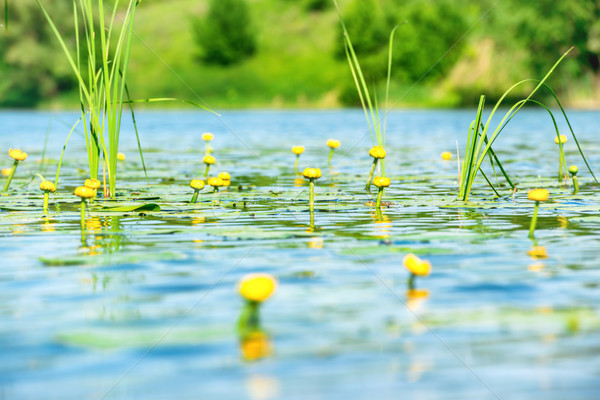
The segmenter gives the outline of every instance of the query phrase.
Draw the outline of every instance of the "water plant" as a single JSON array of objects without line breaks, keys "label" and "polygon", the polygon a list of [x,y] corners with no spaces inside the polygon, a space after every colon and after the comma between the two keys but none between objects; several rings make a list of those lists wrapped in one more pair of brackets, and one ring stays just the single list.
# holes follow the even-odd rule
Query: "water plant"
[{"label": "water plant", "polygon": [[194,179],[190,181],[190,186],[193,190],[194,188],[194,193],[192,197],[190,202],[192,203],[196,203],[199,191],[203,189],[205,186],[205,182],[202,180],[198,179]]},{"label": "water plant", "polygon": [[74,191],[74,195],[80,197],[81,201],[80,207],[81,219],[80,224],[81,222],[81,229],[83,233],[85,230],[85,219],[86,199],[92,199],[95,195],[95,190],[85,186],[78,186]]},{"label": "water plant", "polygon": [[55,185],[51,181],[43,180],[40,185],[40,189],[44,192],[43,206],[43,210],[44,214],[48,214],[48,210],[49,196],[50,193],[55,193],[56,189]]},{"label": "water plant", "polygon": [[451,160],[452,156],[452,153],[448,151],[445,151],[441,153],[441,158],[446,161]]},{"label": "water plant", "polygon": [[230,186],[231,182],[231,175],[227,172],[220,172],[217,177],[221,179],[222,181],[222,185],[220,186],[226,187]]},{"label": "water plant", "polygon": [[207,177],[209,172],[210,166],[216,162],[216,160],[214,156],[209,155],[205,155],[203,158],[203,162],[206,166],[204,177]]},{"label": "water plant", "polygon": [[330,149],[328,157],[328,165],[331,166],[331,161],[336,148],[340,148],[338,147],[342,144],[341,143],[339,140],[333,139],[328,139],[327,141],[327,145]]},{"label": "water plant", "polygon": [[299,173],[298,169],[299,159],[301,154],[305,151],[305,147],[303,146],[293,146],[291,150],[296,156],[296,158],[294,166],[294,170],[297,175]]},{"label": "water plant", "polygon": [[28,155],[27,153],[23,152],[19,149],[9,149],[9,157],[14,160],[13,165],[7,177],[4,188],[3,192],[7,192],[9,188],[19,162],[25,161]]},{"label": "water plant", "polygon": [[373,162],[369,174],[366,186],[366,191],[370,191],[371,180],[373,179],[373,175],[376,167],[379,160],[383,160],[386,156],[386,151],[380,146],[373,146],[369,151],[369,155],[373,158]]},{"label": "water plant", "polygon": [[322,176],[320,168],[306,168],[303,172],[303,177],[309,180],[309,209],[311,214],[314,214],[314,182]]},{"label": "water plant", "polygon": [[212,178],[208,178],[207,183],[208,185],[213,187],[213,192],[216,193],[219,191],[219,187],[224,186],[224,183],[222,178],[216,177],[210,177]]},{"label": "water plant", "polygon": [[415,280],[417,276],[428,276],[431,271],[431,265],[429,261],[423,260],[411,253],[406,255],[403,259],[403,263],[405,267],[410,273],[408,281],[408,286],[409,290],[415,290]]},{"label": "water plant", "polygon": [[[499,99],[492,110],[485,124],[482,122],[485,102],[485,96],[481,95],[475,119],[469,127],[465,155],[462,165],[460,174],[458,198],[463,201],[467,201],[476,175],[479,171],[498,197],[498,192],[481,168],[482,163],[488,157],[495,173],[494,163],[497,165],[510,187],[514,190],[515,186],[510,179],[492,148],[493,143],[511,120],[528,102],[540,106],[548,112],[554,126],[561,154],[561,161],[564,165],[560,135],[556,119],[550,108],[532,97],[543,87],[548,91],[556,102],[568,126],[582,158],[595,181],[598,182],[583,153],[564,109],[554,91],[545,83],[556,68],[572,49],[568,49],[541,80],[527,79],[518,82],[509,88]],[[531,82],[538,83],[526,98],[518,101],[510,107],[510,108],[490,135],[492,119],[506,97],[516,88]]]},{"label": "water plant", "polygon": [[533,214],[530,225],[529,234],[530,239],[534,240],[534,231],[536,226],[537,220],[537,216],[539,207],[539,203],[543,201],[547,201],[549,194],[548,190],[544,189],[535,189],[528,192],[528,199],[534,201],[535,201],[534,213]]},{"label": "water plant", "polygon": [[373,183],[374,185],[378,187],[378,191],[376,204],[376,208],[380,210],[382,198],[384,192],[384,188],[390,186],[391,182],[390,178],[386,177],[375,177]]},{"label": "water plant", "polygon": [[[40,0],[36,0],[57,39],[78,82],[81,112],[87,148],[90,178],[97,179],[100,156],[107,167],[109,186],[107,190],[111,197],[115,197],[117,173],[117,158],[123,105],[129,95],[126,85],[135,14],[136,9],[142,0],[129,0],[127,7],[123,10],[118,1],[114,2],[112,10],[106,12],[103,0],[97,0],[95,7],[92,0],[73,0],[73,17],[75,24],[75,56],[69,49],[66,42],[52,18]],[[80,28],[86,33],[80,39]],[[117,21],[121,22],[119,31]]]},{"label": "water plant", "polygon": [[125,161],[126,159],[126,155],[124,153],[120,152],[118,153],[117,154],[117,160],[120,161]]},{"label": "water plant", "polygon": [[544,259],[548,257],[546,247],[544,246],[533,246],[527,253],[528,255],[534,259]]},{"label": "water plant", "polygon": [[573,183],[573,194],[577,194],[579,190],[578,180],[577,179],[578,167],[575,165],[571,165],[568,169],[568,171],[572,179]]},{"label": "water plant", "polygon": [[269,274],[257,273],[246,275],[240,282],[238,288],[239,293],[245,300],[245,304],[242,310],[238,323],[239,330],[252,330],[259,327],[260,321],[260,304],[270,297],[275,291],[277,287],[277,280]]},{"label": "water plant", "polygon": [[204,132],[201,137],[205,142],[205,155],[210,156],[213,150],[210,144],[214,137],[214,134],[208,132]]}]

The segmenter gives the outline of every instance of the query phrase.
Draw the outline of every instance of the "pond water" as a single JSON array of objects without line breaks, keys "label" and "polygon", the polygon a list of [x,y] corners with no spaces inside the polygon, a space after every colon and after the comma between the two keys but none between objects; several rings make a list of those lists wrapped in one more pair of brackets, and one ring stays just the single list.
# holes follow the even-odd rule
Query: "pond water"
[{"label": "pond water", "polygon": [[[94,201],[82,237],[78,202],[71,192],[86,179],[87,160],[83,135],[75,132],[66,151],[57,194],[51,196],[49,216],[42,212],[38,172],[52,181],[64,142],[76,113],[0,112],[0,149],[22,148],[30,157],[19,166],[9,194],[0,199],[0,399],[398,399],[600,399],[600,215],[599,189],[584,166],[572,139],[565,146],[567,163],[579,165],[581,192],[572,196],[572,185],[557,184],[558,154],[552,123],[544,112],[528,109],[514,119],[493,147],[519,189],[514,196],[505,185],[498,200],[479,176],[468,203],[457,202],[456,146],[463,154],[466,133],[475,111],[397,111],[388,118],[386,171],[393,181],[383,200],[394,202],[379,215],[367,203],[376,197],[363,190],[372,159],[366,154],[372,142],[361,110],[338,111],[275,111],[227,112],[221,117],[191,111],[143,112],[136,114],[149,178],[146,182],[131,124],[125,122],[120,144],[128,159],[119,165],[118,202]],[[271,273],[280,281],[276,294],[261,307],[261,331],[250,341],[239,338],[236,325],[243,303],[235,288],[242,277],[253,272]],[[215,172],[229,171],[233,185],[218,194],[201,191],[198,204],[190,204],[189,180],[204,173],[202,131],[214,132]],[[600,112],[569,111],[571,122],[594,172],[600,176]],[[291,145],[306,145],[299,166],[321,167],[324,176],[316,182],[315,227],[310,226],[307,183],[294,174]],[[432,275],[417,280],[418,292],[408,292],[403,256],[412,252],[432,263]],[[536,186],[550,189],[550,201],[541,205],[534,243],[527,236],[533,208],[526,191]],[[161,211],[110,211],[102,206],[155,203]],[[342,141],[328,168],[326,139]],[[547,247],[548,258],[534,258],[527,253],[536,244]],[[442,161],[441,151],[453,151],[452,161]]]}]

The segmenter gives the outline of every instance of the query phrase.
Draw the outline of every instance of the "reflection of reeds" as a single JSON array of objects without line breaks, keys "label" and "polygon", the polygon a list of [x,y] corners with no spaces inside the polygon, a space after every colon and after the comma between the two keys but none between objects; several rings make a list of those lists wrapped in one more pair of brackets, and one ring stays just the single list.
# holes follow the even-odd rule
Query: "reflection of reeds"
[{"label": "reflection of reeds", "polygon": [[[510,186],[514,189],[514,186],[492,149],[492,145],[502,131],[514,116],[529,102],[542,107],[549,113],[555,128],[561,155],[561,167],[560,176],[565,166],[561,137],[555,117],[548,106],[532,98],[540,88],[545,87],[556,101],[567,124],[582,157],[592,176],[596,179],[584,156],[564,109],[553,90],[545,83],[554,70],[572,49],[570,49],[556,62],[542,80],[525,79],[510,87],[501,97],[495,105],[485,124],[482,123],[485,100],[485,96],[481,96],[475,120],[471,123],[468,134],[465,155],[462,165],[459,186],[459,199],[467,202],[477,172],[481,172],[484,178],[498,196],[498,193],[490,181],[480,168],[485,158],[489,157],[493,168],[495,161]],[[515,103],[506,113],[491,135],[487,136],[491,127],[491,120],[503,101],[513,89],[528,82],[537,82],[537,85],[526,98]]]}]

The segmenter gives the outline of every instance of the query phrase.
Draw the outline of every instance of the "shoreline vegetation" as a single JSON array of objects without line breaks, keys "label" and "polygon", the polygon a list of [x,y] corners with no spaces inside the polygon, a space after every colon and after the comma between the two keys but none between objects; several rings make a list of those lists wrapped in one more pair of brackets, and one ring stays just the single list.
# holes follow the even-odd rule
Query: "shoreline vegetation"
[{"label": "shoreline vegetation", "polygon": [[[600,15],[600,7],[581,0],[555,6],[544,0],[529,5],[513,0],[499,2],[466,0],[459,10],[451,1],[409,1],[400,8],[393,0],[340,0],[341,11],[361,61],[365,78],[376,93],[385,93],[387,44],[390,28],[400,23],[395,39],[394,70],[389,89],[390,108],[458,108],[475,106],[482,92],[491,102],[500,97],[508,84],[524,78],[541,79],[547,67],[572,45],[575,49],[549,83],[557,92],[567,108],[600,109],[600,76],[594,22]],[[242,50],[232,53],[214,46],[219,41],[219,10],[211,10],[213,1],[199,2],[192,0],[157,0],[143,3],[136,16],[128,83],[133,98],[169,97],[186,98],[220,109],[331,109],[360,106],[343,51],[343,39],[333,2],[314,0],[224,0],[216,3],[229,3],[229,9],[243,3],[246,11],[226,13],[243,21],[246,28],[236,34],[247,39]],[[40,10],[35,0],[10,1],[10,24],[1,44],[0,70],[7,79],[0,89],[0,108],[75,109],[79,107],[78,91],[47,24],[38,23]],[[58,18],[71,12],[69,2],[44,2],[50,14]],[[181,104],[161,104],[136,105],[136,107],[182,108]],[[75,30],[65,20],[60,29],[67,42],[69,31]],[[503,35],[507,30],[518,31],[520,35]],[[176,24],[164,24],[165,20],[181,22]],[[524,87],[518,97],[532,88]]]}]

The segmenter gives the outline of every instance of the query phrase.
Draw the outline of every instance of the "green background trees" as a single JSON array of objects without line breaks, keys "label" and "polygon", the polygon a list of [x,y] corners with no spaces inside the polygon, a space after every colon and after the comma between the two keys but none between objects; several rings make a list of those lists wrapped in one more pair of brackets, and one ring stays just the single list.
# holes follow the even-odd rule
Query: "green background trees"
[{"label": "green background trees", "polygon": [[[563,99],[572,105],[600,105],[600,4],[594,0],[573,0],[569,2],[504,0],[496,4],[495,0],[338,0],[367,79],[372,83],[383,82],[385,76],[388,34],[394,25],[406,21],[396,32],[391,100],[407,106],[456,106],[474,104],[482,92],[492,99],[516,81],[527,78],[540,78],[568,47],[577,47],[553,76],[552,85],[561,90]],[[129,82],[132,95],[137,98],[171,96],[199,100],[196,95],[213,107],[331,107],[356,104],[356,95],[346,62],[337,13],[330,0],[154,0],[142,2],[136,14],[136,35],[133,45]],[[11,2],[11,30],[0,38],[0,106],[77,106],[77,98],[69,69],[33,0]],[[45,1],[66,34],[73,29],[70,13],[70,1]]]}]

